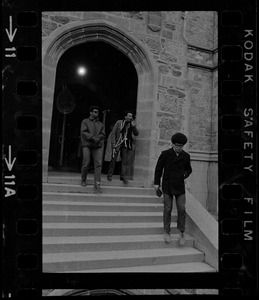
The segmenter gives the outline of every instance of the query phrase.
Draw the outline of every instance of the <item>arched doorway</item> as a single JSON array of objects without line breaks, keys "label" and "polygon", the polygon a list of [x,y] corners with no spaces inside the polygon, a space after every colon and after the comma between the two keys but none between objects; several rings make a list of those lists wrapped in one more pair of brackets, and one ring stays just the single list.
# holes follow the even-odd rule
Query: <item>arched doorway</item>
[{"label": "arched doorway", "polygon": [[[98,105],[100,109],[99,119],[105,124],[106,139],[104,145],[103,167],[102,171],[106,174],[109,159],[109,155],[106,151],[107,145],[107,139],[112,128],[116,121],[123,118],[125,110],[136,112],[137,94],[137,88],[138,84],[137,73],[131,61],[123,53],[107,43],[96,41],[78,45],[67,50],[60,58],[57,66],[52,116],[49,158],[49,171],[54,170],[74,172],[80,172],[81,159],[80,138],[80,126],[83,119],[88,117],[89,106]],[[62,113],[59,103],[61,99],[69,98],[73,105],[67,114]],[[81,67],[85,67],[86,74],[80,75],[77,70]],[[115,174],[119,174],[119,161],[115,169]]]},{"label": "arched doorway", "polygon": [[130,59],[136,70],[138,79],[137,102],[137,107],[136,111],[138,127],[140,131],[137,142],[135,160],[134,177],[142,179],[147,185],[151,184],[153,174],[154,160],[151,156],[151,149],[156,146],[156,141],[155,130],[156,126],[155,121],[155,103],[157,96],[157,88],[158,76],[153,58],[148,49],[129,33],[119,28],[120,26],[105,20],[97,20],[89,21],[78,21],[69,23],[55,30],[48,39],[44,41],[42,52],[42,60],[43,64],[42,69],[42,76],[43,110],[42,114],[43,118],[43,154],[43,182],[47,181],[51,126],[56,75],[57,66],[62,54],[72,47],[89,42],[101,41],[109,44],[119,50]]}]

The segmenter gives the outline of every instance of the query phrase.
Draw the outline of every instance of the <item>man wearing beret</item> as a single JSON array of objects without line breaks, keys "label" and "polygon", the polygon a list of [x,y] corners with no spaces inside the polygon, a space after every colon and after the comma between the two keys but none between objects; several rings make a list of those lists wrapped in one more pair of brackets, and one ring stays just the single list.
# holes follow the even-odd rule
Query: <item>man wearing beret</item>
[{"label": "man wearing beret", "polygon": [[176,133],[171,137],[172,147],[169,149],[162,152],[158,159],[155,170],[154,179],[154,186],[157,193],[160,191],[160,184],[162,175],[163,173],[162,184],[163,197],[164,209],[163,214],[164,236],[165,243],[171,243],[171,238],[170,234],[171,228],[171,214],[173,206],[173,197],[175,197],[177,210],[177,228],[180,232],[179,240],[179,244],[183,246],[185,243],[185,234],[184,236],[186,213],[185,206],[186,202],[185,191],[185,185],[184,180],[191,174],[192,170],[190,162],[190,155],[182,149],[187,142],[187,137],[181,133]]}]

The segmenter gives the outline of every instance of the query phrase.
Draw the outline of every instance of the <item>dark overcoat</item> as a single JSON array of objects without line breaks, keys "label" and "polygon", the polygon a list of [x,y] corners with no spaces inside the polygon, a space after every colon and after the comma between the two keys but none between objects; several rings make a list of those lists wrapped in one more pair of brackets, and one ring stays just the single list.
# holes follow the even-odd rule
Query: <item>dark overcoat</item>
[{"label": "dark overcoat", "polygon": [[192,173],[192,168],[190,162],[190,155],[183,150],[177,155],[173,148],[171,148],[162,152],[158,159],[155,170],[154,179],[154,185],[161,185],[161,178],[163,175],[162,182],[162,188],[163,192],[168,194],[177,195],[185,194],[185,185],[184,180]]}]

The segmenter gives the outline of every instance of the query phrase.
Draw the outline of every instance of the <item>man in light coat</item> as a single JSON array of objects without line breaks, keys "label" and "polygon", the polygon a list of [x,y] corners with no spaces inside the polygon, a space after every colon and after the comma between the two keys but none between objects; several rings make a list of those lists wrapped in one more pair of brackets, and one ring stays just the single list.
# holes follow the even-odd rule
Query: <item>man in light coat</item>
[{"label": "man in light coat", "polygon": [[133,119],[133,112],[125,112],[125,116],[124,120],[118,120],[115,124],[112,130],[111,139],[112,151],[112,155],[107,176],[107,178],[110,182],[112,180],[112,176],[114,171],[115,165],[119,151],[121,151],[121,170],[120,179],[126,184],[128,183],[128,179],[132,161],[133,161],[133,158],[135,146],[135,141],[133,135],[138,137],[139,132],[136,126],[136,122]]}]

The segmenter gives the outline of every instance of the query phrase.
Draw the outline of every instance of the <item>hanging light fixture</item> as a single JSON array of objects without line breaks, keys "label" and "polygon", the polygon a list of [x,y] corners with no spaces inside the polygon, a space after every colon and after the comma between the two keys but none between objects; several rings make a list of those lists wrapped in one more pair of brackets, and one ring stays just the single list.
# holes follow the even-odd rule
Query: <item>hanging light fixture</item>
[{"label": "hanging light fixture", "polygon": [[78,66],[77,72],[80,76],[84,76],[87,72],[87,70],[84,66],[80,66],[79,68]]}]

